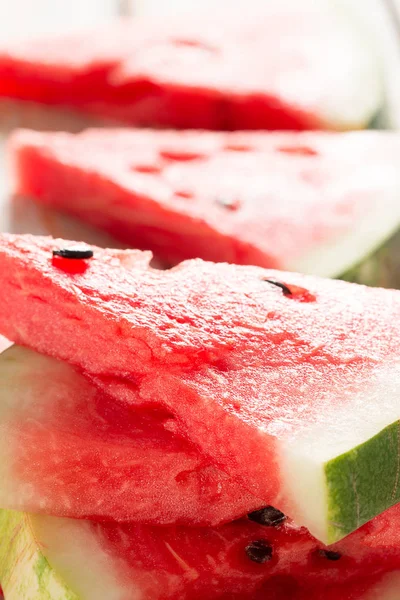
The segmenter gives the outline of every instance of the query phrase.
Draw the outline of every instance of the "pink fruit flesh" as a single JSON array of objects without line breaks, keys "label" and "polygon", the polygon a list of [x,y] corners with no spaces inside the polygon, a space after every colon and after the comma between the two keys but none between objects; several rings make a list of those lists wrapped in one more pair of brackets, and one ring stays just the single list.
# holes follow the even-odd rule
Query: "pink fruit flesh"
[{"label": "pink fruit flesh", "polygon": [[168,430],[167,425],[172,416],[158,407],[134,408],[120,404],[87,382],[85,378],[68,365],[21,348],[15,347],[2,355],[0,365],[1,378],[6,389],[0,392],[1,406],[1,433],[0,454],[2,465],[2,485],[0,489],[0,506],[28,512],[80,518],[120,521],[139,521],[145,523],[210,525],[228,521],[243,515],[262,504],[213,466],[194,446]]},{"label": "pink fruit flesh", "polygon": [[[97,30],[50,40],[27,42],[4,48],[0,55],[0,96],[75,108],[80,111],[143,126],[170,126],[176,128],[232,129],[290,129],[333,128],[338,125],[322,115],[321,106],[330,101],[330,96],[349,83],[347,71],[343,66],[343,58],[331,50],[339,44],[349,44],[351,32],[345,30],[332,12],[310,3],[308,7],[268,10],[261,15],[223,17],[225,26],[221,29],[219,19],[187,19],[175,22],[158,20],[122,22]],[[293,81],[297,82],[295,95],[293,91]]]},{"label": "pink fruit flesh", "polygon": [[[108,251],[94,248],[94,256],[83,273],[72,275],[54,266],[51,255],[53,249],[65,247],[69,242],[45,238],[3,235],[0,240],[0,330],[10,339],[78,366],[121,402],[162,405],[176,417],[176,427],[253,494],[284,511],[293,499],[283,497],[277,443],[283,446],[312,424],[325,423],[327,411],[333,406],[337,409],[367,391],[380,363],[387,365],[390,358],[396,359],[399,345],[400,295],[396,292],[247,267],[191,261],[169,271],[157,271],[148,268],[149,256],[138,251]],[[279,281],[295,291],[288,297],[271,280]]]},{"label": "pink fruit flesh", "polygon": [[[214,528],[152,527],[141,525],[91,524],[90,529],[102,552],[108,555],[108,565],[113,567],[122,598],[131,598],[140,591],[144,600],[205,600],[304,600],[360,600],[373,597],[367,595],[387,574],[399,572],[400,554],[398,527],[400,510],[397,505],[334,546],[328,548],[319,543],[304,529],[287,522],[277,527],[263,526],[247,520],[238,521]],[[57,564],[50,547],[44,550],[52,564]],[[66,536],[62,550],[68,552],[70,540]],[[254,541],[259,550],[254,551]]]},{"label": "pink fruit flesh", "polygon": [[[314,254],[329,254],[329,250],[355,231],[365,219],[376,223],[383,210],[392,213],[394,221],[375,234],[370,233],[368,252],[393,232],[397,218],[392,206],[399,194],[400,180],[398,176],[400,136],[386,132],[356,132],[344,134],[309,133],[222,133],[131,130],[89,130],[79,135],[19,131],[12,139],[10,148],[16,174],[15,192],[40,204],[74,216],[109,233],[131,247],[150,249],[168,265],[192,258],[293,270],[299,265],[312,272]],[[362,257],[338,251],[335,268],[323,275],[340,275]]]}]

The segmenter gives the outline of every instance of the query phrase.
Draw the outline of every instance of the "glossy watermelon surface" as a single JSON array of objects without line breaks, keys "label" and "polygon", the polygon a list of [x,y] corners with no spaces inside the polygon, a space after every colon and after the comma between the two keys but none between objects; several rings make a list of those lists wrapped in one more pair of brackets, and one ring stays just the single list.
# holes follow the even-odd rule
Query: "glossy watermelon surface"
[{"label": "glossy watermelon surface", "polygon": [[334,546],[324,547],[304,530],[285,520],[274,526],[262,525],[250,520],[237,521],[215,528],[155,527],[140,525],[101,524],[0,511],[0,577],[8,600],[47,600],[50,589],[52,600],[203,600],[336,600],[395,600],[400,578],[400,563],[398,525],[399,509],[397,505]]},{"label": "glossy watermelon surface", "polygon": [[87,130],[79,135],[18,131],[11,140],[10,153],[16,175],[14,189],[16,195],[32,199],[40,205],[72,215],[111,234],[131,247],[150,249],[169,266],[189,257],[291,270],[324,276],[340,276],[384,244],[400,227],[400,136],[387,132],[320,133],[221,133],[136,130]]},{"label": "glossy watermelon surface", "polygon": [[282,510],[324,542],[337,541],[399,500],[398,462],[400,293],[303,275],[197,260],[184,262],[174,269],[162,271],[149,268],[150,255],[139,251],[102,250],[92,246],[93,258],[72,261],[52,254],[76,247],[76,242],[28,236],[1,235],[0,242],[0,332],[13,341],[72,364],[117,401],[133,405],[161,406],[173,415],[168,424],[169,431],[183,435],[255,497]]},{"label": "glossy watermelon surface", "polygon": [[219,15],[164,20],[160,18],[127,20],[98,29],[67,36],[2,46],[0,53],[0,97],[71,108],[82,112],[142,126],[169,126],[174,128],[237,129],[348,129],[365,127],[382,104],[381,72],[366,32],[355,31],[355,23],[332,2],[290,2],[286,0],[269,3],[258,13]]}]

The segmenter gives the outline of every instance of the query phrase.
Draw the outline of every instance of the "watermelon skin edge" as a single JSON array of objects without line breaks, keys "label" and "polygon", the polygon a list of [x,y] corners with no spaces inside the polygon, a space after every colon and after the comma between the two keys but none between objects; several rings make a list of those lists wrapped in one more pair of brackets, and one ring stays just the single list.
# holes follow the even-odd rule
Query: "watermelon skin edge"
[{"label": "watermelon skin edge", "polygon": [[[328,497],[328,537],[331,544],[370,520],[377,514],[384,511],[389,504],[394,505],[400,501],[400,422],[396,421],[365,443],[327,463],[324,469],[329,492]],[[371,488],[378,480],[381,490],[387,490],[387,497],[383,498],[381,493],[371,501]],[[377,463],[376,456],[387,457],[393,454],[397,455],[397,469],[394,473],[394,462],[383,459]],[[348,480],[352,481],[352,486],[348,485]]]},{"label": "watermelon skin edge", "polygon": [[0,581],[6,600],[79,600],[78,596],[67,587],[57,575],[43,555],[35,545],[30,534],[29,517],[23,513],[0,510]]},{"label": "watermelon skin edge", "polygon": [[[282,473],[284,480],[290,481],[287,497],[295,498],[295,505],[288,505],[285,510],[295,521],[301,516],[297,509],[301,505],[307,520],[307,526],[317,538],[328,544],[336,542],[400,501],[400,434],[397,403],[400,375],[399,364],[393,362],[369,379],[369,389],[366,394],[355,398],[351,414],[336,410],[325,414],[325,428],[312,425],[292,442],[292,447],[283,450],[281,456]],[[380,400],[379,415],[371,409],[372,405]],[[337,429],[341,429],[342,435],[332,443]],[[322,490],[317,494],[310,494],[309,489]]]},{"label": "watermelon skin edge", "polygon": [[400,232],[397,232],[379,248],[373,252],[359,263],[342,274],[340,278],[349,282],[362,284],[374,287],[380,287],[400,289]]}]

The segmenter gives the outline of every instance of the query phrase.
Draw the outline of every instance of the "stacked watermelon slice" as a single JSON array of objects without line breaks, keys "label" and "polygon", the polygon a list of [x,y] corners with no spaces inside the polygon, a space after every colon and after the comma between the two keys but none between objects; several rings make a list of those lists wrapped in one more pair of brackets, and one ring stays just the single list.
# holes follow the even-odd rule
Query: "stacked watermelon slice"
[{"label": "stacked watermelon slice", "polygon": [[244,132],[226,133],[92,129],[77,135],[65,133],[43,133],[24,130],[16,132],[11,140],[10,149],[15,171],[15,194],[36,201],[39,206],[67,213],[108,233],[129,246],[151,250],[168,265],[190,258],[249,264],[332,277],[341,277],[373,286],[400,287],[400,171],[400,136],[394,132],[309,133]]},{"label": "stacked watermelon slice", "polygon": [[79,113],[135,125],[221,130],[248,129],[325,129],[342,130],[363,128],[374,118],[383,101],[382,77],[371,40],[364,32],[359,32],[348,14],[337,10],[337,2],[330,0],[270,0],[259,15],[249,11],[237,15],[232,8],[201,17],[183,20],[178,18],[125,21],[93,31],[45,40],[18,43],[0,48],[0,97],[6,100],[35,103],[50,108],[69,109]]},{"label": "stacked watermelon slice", "polygon": [[0,331],[18,344],[1,355],[1,505],[10,509],[1,513],[0,576],[7,600],[54,600],[249,598],[256,599],[390,598],[391,589],[397,590],[400,561],[397,520],[399,516],[399,411],[397,396],[400,383],[400,293],[252,267],[189,261],[165,272],[150,268],[148,252],[105,250],[51,238],[3,235],[0,240]]},{"label": "stacked watermelon slice", "polygon": [[[382,104],[382,82],[369,40],[356,34],[350,18],[327,9],[327,1],[272,1],[261,14],[163,21],[127,21],[87,34],[10,46],[0,50],[0,98],[135,125],[197,129],[189,132],[136,129],[89,130],[79,135],[17,131],[10,144],[17,194],[95,225],[138,250],[108,250],[60,239],[7,234],[0,236],[0,335],[0,444],[0,581],[6,600],[398,600],[400,596],[400,292],[317,278],[315,274],[387,286],[400,284],[398,255],[400,214],[399,136],[380,132],[337,133],[367,126]],[[231,132],[236,129],[325,129],[329,132]],[[156,271],[149,250],[168,268]]]}]

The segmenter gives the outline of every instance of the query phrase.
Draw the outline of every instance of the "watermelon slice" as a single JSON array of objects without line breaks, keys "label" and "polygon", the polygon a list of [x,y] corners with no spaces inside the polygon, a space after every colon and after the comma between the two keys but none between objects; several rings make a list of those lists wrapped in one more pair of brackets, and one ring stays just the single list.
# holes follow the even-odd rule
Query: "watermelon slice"
[{"label": "watermelon slice", "polygon": [[78,135],[62,133],[41,133],[23,130],[16,133],[11,143],[11,152],[16,172],[16,193],[33,199],[39,203],[77,216],[135,247],[151,249],[170,264],[192,257],[291,270],[326,276],[343,276],[369,284],[400,287],[400,236],[395,234],[400,222],[400,135],[387,132],[319,133],[242,133],[174,132],[143,130],[90,130]]},{"label": "watermelon slice", "polygon": [[324,542],[336,541],[400,500],[398,402],[400,382],[400,292],[365,287],[342,282],[249,267],[190,260],[167,272],[148,268],[149,253],[79,248],[89,259],[70,259],[58,255],[75,253],[76,243],[30,236],[0,236],[0,331],[9,339],[74,365],[120,402],[136,405],[160,405],[175,417],[168,422],[169,430],[183,434],[257,498],[282,510]]},{"label": "watermelon slice", "polygon": [[333,2],[269,2],[260,13],[236,14],[232,11],[211,17],[122,21],[97,30],[57,38],[15,43],[0,50],[0,96],[59,107],[69,107],[88,114],[146,126],[168,126],[176,128],[234,129],[351,129],[365,127],[376,113],[383,100],[381,75],[369,37],[357,31],[347,14],[341,14]]},{"label": "watermelon slice", "polygon": [[312,600],[397,600],[400,582],[399,505],[380,516],[335,546],[326,548],[309,535],[307,531],[287,522],[277,527],[264,526],[247,520],[239,521],[213,528],[155,527],[136,525],[101,524],[5,511],[0,511],[0,577],[7,600],[143,600]]},{"label": "watermelon slice", "polygon": [[165,428],[169,415],[164,411],[132,409],[118,404],[96,389],[80,374],[67,364],[14,345],[0,356],[0,495],[0,507],[61,516],[155,523],[217,524],[243,515],[262,504],[228,478],[226,474],[213,467],[194,447]]}]

